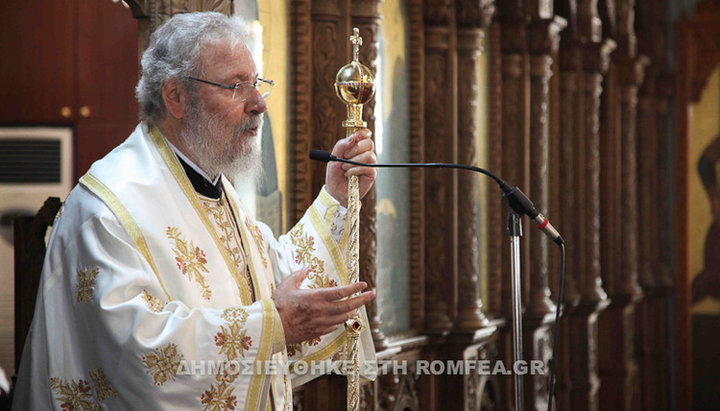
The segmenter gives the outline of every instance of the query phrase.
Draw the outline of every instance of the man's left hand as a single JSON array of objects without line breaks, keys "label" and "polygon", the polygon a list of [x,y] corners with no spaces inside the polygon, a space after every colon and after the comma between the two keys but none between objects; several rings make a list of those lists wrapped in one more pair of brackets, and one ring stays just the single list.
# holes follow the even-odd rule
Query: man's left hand
[{"label": "man's left hand", "polygon": [[[359,179],[359,190],[361,199],[365,196],[371,187],[376,177],[377,172],[375,168],[357,166],[338,162],[329,162],[326,171],[326,189],[342,206],[347,207],[347,202],[348,180],[351,175],[356,175]],[[373,164],[377,162],[374,150],[374,143],[371,138],[372,132],[367,129],[361,129],[346,138],[338,141],[332,150],[332,154],[337,157],[359,162]]]}]

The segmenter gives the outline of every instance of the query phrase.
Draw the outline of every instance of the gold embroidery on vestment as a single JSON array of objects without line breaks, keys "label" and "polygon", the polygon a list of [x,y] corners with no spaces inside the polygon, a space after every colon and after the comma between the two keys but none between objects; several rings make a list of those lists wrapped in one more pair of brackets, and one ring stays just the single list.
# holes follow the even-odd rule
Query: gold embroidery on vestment
[{"label": "gold embroidery on vestment", "polygon": [[255,241],[264,266],[266,269],[268,266],[268,262],[265,256],[265,251],[264,243],[261,232],[258,226],[253,223],[247,218],[245,221],[246,226],[250,232],[253,237]]},{"label": "gold embroidery on vestment", "polygon": [[176,374],[179,366],[184,357],[183,355],[178,353],[176,344],[169,344],[164,347],[156,348],[154,353],[148,354],[142,357],[142,361],[146,364],[148,374],[152,375],[154,380],[154,384],[160,386],[169,380],[175,381]]},{"label": "gold embroidery on vestment", "polygon": [[164,309],[165,305],[159,298],[154,297],[148,293],[144,288],[142,292],[142,297],[147,304],[150,309],[154,312],[160,312]]},{"label": "gold embroidery on vestment", "polygon": [[98,401],[102,402],[106,399],[111,398],[115,398],[118,396],[108,381],[101,367],[97,369],[90,371],[90,375],[92,380],[94,384],[94,387]]},{"label": "gold embroidery on vestment", "polygon": [[91,387],[88,381],[80,379],[79,381],[71,380],[70,384],[66,384],[62,379],[54,377],[50,379],[51,388],[55,393],[55,400],[59,402],[62,410],[95,410],[100,408],[91,394]]},{"label": "gold embroidery on vestment", "polygon": [[246,335],[246,331],[239,322],[234,322],[227,325],[227,328],[225,325],[221,326],[220,330],[215,337],[215,342],[216,346],[220,347],[220,353],[226,356],[227,360],[233,360],[240,356],[244,358],[245,357],[245,353],[252,345],[252,341],[251,337]]},{"label": "gold embroidery on vestment", "polygon": [[207,261],[204,251],[195,245],[191,240],[189,244],[182,238],[179,228],[175,227],[168,227],[166,231],[167,237],[175,241],[175,247],[173,250],[176,256],[175,260],[178,268],[183,274],[187,274],[189,278],[200,285],[203,298],[210,300],[212,292],[206,282],[206,279],[203,273],[209,273],[205,265]]},{"label": "gold embroidery on vestment", "polygon": [[216,411],[225,410],[235,410],[237,406],[237,397],[233,393],[235,387],[224,381],[222,381],[217,384],[212,384],[210,388],[201,394],[201,403],[204,405],[203,410],[209,410]]},{"label": "gold embroidery on vestment", "polygon": [[327,287],[334,282],[323,275],[324,271],[324,262],[312,254],[316,249],[315,241],[314,237],[305,232],[303,224],[299,223],[289,232],[291,241],[295,247],[295,262],[298,264],[304,264],[310,269],[307,278],[311,283],[310,288],[322,288]]},{"label": "gold embroidery on vestment", "polygon": [[238,290],[241,296],[245,294],[244,289],[249,291],[250,295],[254,297],[254,289],[252,286],[250,276],[247,270],[247,264],[244,250],[236,228],[231,217],[225,208],[221,205],[222,199],[219,201],[200,201],[204,211],[212,216],[215,222],[215,227],[219,230],[218,234],[220,234],[219,238],[235,266],[238,273],[241,273],[239,277],[243,284],[238,284]]},{"label": "gold embroidery on vestment", "polygon": [[94,289],[96,282],[96,278],[98,274],[99,270],[97,267],[91,269],[87,268],[78,270],[78,281],[77,302],[84,302],[88,301],[92,299],[94,295]]}]

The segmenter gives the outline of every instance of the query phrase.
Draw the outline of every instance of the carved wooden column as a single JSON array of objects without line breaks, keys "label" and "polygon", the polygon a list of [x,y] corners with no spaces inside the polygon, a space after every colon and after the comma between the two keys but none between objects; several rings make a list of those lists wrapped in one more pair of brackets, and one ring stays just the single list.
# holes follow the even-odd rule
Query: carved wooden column
[{"label": "carved wooden column", "polygon": [[[492,2],[471,1],[473,2],[458,2],[456,6],[457,32],[457,67],[458,89],[457,97],[458,117],[458,147],[456,155],[458,164],[478,165],[476,150],[478,138],[477,110],[479,105],[480,91],[477,74],[477,58],[482,51],[483,28],[488,26],[493,11]],[[480,199],[479,180],[480,176],[474,173],[458,172],[458,281],[457,286],[458,302],[455,326],[458,331],[474,332],[488,322],[481,310],[482,303],[478,295],[477,286],[480,277],[477,219],[477,203]]]},{"label": "carved wooden column", "polygon": [[609,55],[615,48],[615,43],[610,39],[603,41],[600,35],[599,20],[593,10],[580,10],[585,15],[580,19],[587,22],[581,26],[586,40],[583,52],[584,98],[584,134],[585,141],[584,168],[581,172],[584,176],[584,200],[577,205],[585,210],[584,220],[577,223],[584,224],[584,238],[579,240],[583,242],[585,254],[583,270],[580,275],[579,288],[581,299],[572,316],[571,344],[575,347],[572,357],[573,368],[572,399],[572,409],[580,409],[595,410],[599,409],[598,391],[600,386],[597,365],[598,332],[597,327],[598,313],[608,305],[607,296],[601,285],[600,232],[600,137],[599,129],[600,115],[600,98],[602,91],[602,79],[608,67]]},{"label": "carved wooden column", "polygon": [[[566,21],[558,16],[553,16],[551,2],[537,1],[531,3],[527,10],[535,15],[528,26],[528,48],[530,56],[530,111],[529,170],[530,176],[529,195],[540,211],[546,213],[549,205],[548,174],[549,148],[549,82],[552,75],[551,64],[559,42],[559,32],[566,26]],[[538,359],[548,363],[550,355],[551,328],[555,306],[551,300],[548,279],[548,239],[538,230],[527,229],[525,234],[529,237],[530,257],[529,266],[525,269],[530,272],[529,299],[525,309],[523,328],[524,350],[524,358]],[[545,409],[547,405],[547,376],[526,376],[526,404],[532,409]]]},{"label": "carved wooden column", "polygon": [[658,339],[653,356],[657,364],[658,373],[655,390],[658,404],[670,404],[671,376],[672,371],[670,359],[674,353],[671,350],[672,331],[671,322],[673,317],[670,313],[675,292],[671,270],[673,265],[672,252],[672,236],[670,225],[658,222],[670,221],[673,197],[667,193],[666,181],[671,181],[670,157],[674,151],[674,133],[668,131],[669,117],[673,115],[671,102],[674,96],[675,88],[675,80],[673,76],[664,71],[656,77],[656,116],[658,135],[658,148],[656,186],[655,198],[658,209],[656,249],[657,266],[656,277],[656,292],[659,301],[655,310],[657,320],[661,325],[655,334]]},{"label": "carved wooden column", "polygon": [[603,407],[626,410],[637,409],[639,396],[637,381],[638,370],[635,353],[635,305],[640,298],[642,292],[638,284],[638,248],[637,169],[636,165],[637,153],[636,133],[637,99],[638,88],[642,84],[644,68],[648,64],[645,57],[637,57],[634,29],[634,0],[623,0],[617,3],[618,37],[618,54],[616,61],[620,98],[620,169],[621,203],[620,210],[621,234],[617,251],[620,261],[620,269],[613,274],[611,299],[612,303],[601,315],[600,323],[601,369]]},{"label": "carved wooden column", "polygon": [[[639,243],[640,281],[646,298],[637,305],[637,329],[638,337],[636,343],[642,390],[642,407],[646,409],[662,409],[669,401],[669,336],[671,283],[668,268],[672,263],[663,268],[663,254],[672,254],[661,250],[661,231],[666,225],[661,214],[666,197],[659,192],[670,178],[662,178],[669,166],[670,162],[660,162],[661,150],[666,149],[668,102],[662,95],[672,94],[673,84],[663,81],[667,59],[667,44],[664,31],[656,28],[667,27],[666,0],[657,1],[641,0],[637,5],[639,49],[652,58],[652,64],[646,70],[643,84],[639,91],[638,122],[638,151],[637,155],[639,179],[638,184],[640,215]],[[667,87],[669,91],[663,91],[663,86]]]},{"label": "carved wooden column", "polygon": [[[425,40],[425,137],[425,161],[440,162],[454,162],[457,142],[455,65],[456,61],[452,51],[454,14],[452,2],[448,0],[424,0]],[[438,332],[448,331],[453,327],[450,315],[455,303],[454,286],[457,276],[456,256],[457,252],[456,196],[457,180],[455,173],[449,173],[445,170],[425,170],[425,201],[428,206],[425,223],[426,307],[426,330]]]},{"label": "carved wooden column", "polygon": [[[502,48],[501,44],[502,28],[500,22],[494,21],[490,27],[486,47],[490,50],[488,66],[489,96],[488,100],[489,104],[488,110],[489,116],[487,147],[487,166],[489,170],[502,170],[502,155],[503,151],[502,136],[502,109],[503,95]],[[498,190],[495,184],[489,183],[487,187],[485,196],[487,203],[487,242],[488,304],[488,311],[493,319],[502,316],[502,302],[503,267],[502,250],[506,244],[505,238],[504,219],[506,212]]]},{"label": "carved wooden column", "polygon": [[578,246],[582,243],[576,240],[578,236],[579,221],[577,214],[583,209],[575,204],[582,198],[582,186],[576,186],[576,166],[577,162],[576,145],[583,140],[581,123],[577,120],[581,114],[581,105],[582,55],[582,46],[577,35],[576,0],[562,2],[558,10],[569,22],[569,27],[561,33],[559,56],[559,136],[558,151],[559,159],[556,163],[559,170],[559,195],[556,199],[562,211],[557,225],[568,247],[563,300],[565,315],[561,319],[558,340],[558,360],[556,392],[557,409],[571,409],[572,372],[573,368],[571,352],[575,348],[571,342],[570,318],[567,314],[571,312],[581,299],[576,282],[582,267],[580,263],[582,256]]},{"label": "carved wooden column", "polygon": [[[501,40],[502,62],[502,131],[502,174],[505,180],[522,188],[527,187],[527,171],[524,164],[525,152],[528,146],[527,125],[527,96],[525,88],[527,73],[526,65],[527,59],[526,29],[521,1],[498,2],[502,32]],[[502,303],[504,316],[509,319],[512,311],[511,299],[512,297],[510,281],[510,251],[507,245],[507,234],[505,229],[503,235],[502,260]],[[528,257],[528,236],[521,238],[521,265],[527,269]],[[526,277],[523,277],[523,302],[527,301]],[[503,222],[507,221],[507,208],[503,206]]]},{"label": "carved wooden column", "polygon": [[[359,28],[363,43],[360,49],[360,61],[367,65],[370,70],[377,75],[377,64],[379,40],[380,6],[381,0],[366,1],[352,0],[351,9],[352,26]],[[368,288],[374,289],[377,283],[376,250],[377,243],[376,230],[376,189],[374,185],[362,200],[360,231],[360,279],[368,283]],[[376,350],[382,350],[387,347],[387,342],[384,334],[381,329],[381,323],[377,307],[377,301],[373,300],[366,305],[371,330]],[[375,98],[369,103],[364,106],[363,115],[369,129],[375,131]]]},{"label": "carved wooden column", "polygon": [[[423,8],[423,0],[406,0],[408,22],[410,27],[409,34],[410,100],[410,161],[415,162],[425,162],[425,96],[425,67]],[[424,222],[426,218],[425,191],[425,173],[423,168],[413,168],[410,175],[410,197],[411,205],[410,216],[411,226],[410,230],[411,276],[411,325],[413,329],[422,330],[425,326],[425,226]]]},{"label": "carved wooden column", "polygon": [[312,174],[315,165],[307,158],[307,154],[311,148],[314,123],[314,118],[311,112],[313,105],[313,94],[314,80],[312,46],[312,24],[311,4],[310,0],[294,0],[291,15],[291,28],[292,54],[291,63],[292,85],[289,89],[291,93],[291,113],[293,120],[289,130],[291,148],[288,177],[292,183],[288,195],[288,220],[292,222],[298,221],[313,201]]},{"label": "carved wooden column", "polygon": [[639,92],[637,135],[638,207],[642,211],[639,215],[638,239],[639,281],[643,289],[644,297],[636,306],[636,340],[635,345],[639,371],[641,402],[643,409],[659,409],[662,404],[657,401],[659,397],[655,387],[660,376],[657,362],[653,355],[659,342],[657,332],[662,333],[665,327],[661,319],[656,317],[656,309],[660,302],[657,294],[656,267],[657,260],[653,254],[654,243],[657,239],[657,203],[653,194],[654,179],[657,173],[657,133],[654,66],[650,66],[645,74],[645,79]]},{"label": "carved wooden column", "polygon": [[[502,1],[497,3],[500,14],[499,18],[501,29],[501,47],[502,91],[501,95],[502,175],[505,180],[524,189],[527,185],[527,170],[525,166],[526,151],[528,146],[527,125],[527,95],[525,87],[527,76],[527,53],[526,30],[523,2],[517,1]],[[502,332],[500,353],[503,361],[509,365],[514,359],[511,321],[512,313],[512,301],[510,251],[506,227],[508,208],[502,204],[500,222],[503,226],[501,233],[501,298],[497,303],[501,308],[501,312],[507,323]],[[521,282],[523,287],[522,302],[527,302],[528,247],[528,236],[521,238],[521,265],[524,275]],[[515,396],[513,378],[503,378],[503,397],[508,399],[507,409],[512,409]]]}]

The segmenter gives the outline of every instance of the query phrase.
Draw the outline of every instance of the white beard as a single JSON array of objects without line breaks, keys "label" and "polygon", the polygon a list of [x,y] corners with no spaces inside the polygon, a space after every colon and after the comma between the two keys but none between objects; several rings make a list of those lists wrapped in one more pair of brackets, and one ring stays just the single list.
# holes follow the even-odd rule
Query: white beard
[{"label": "white beard", "polygon": [[[251,181],[254,185],[262,178],[261,142],[260,138],[263,122],[263,114],[250,117],[231,131],[219,114],[208,114],[204,109],[201,104],[197,104],[188,114],[186,125],[179,133],[179,139],[189,152],[189,156],[211,177],[222,174],[234,184],[240,181]],[[250,138],[242,136],[244,132],[257,126],[257,135]],[[233,148],[233,144],[238,139],[244,139],[239,150]]]}]

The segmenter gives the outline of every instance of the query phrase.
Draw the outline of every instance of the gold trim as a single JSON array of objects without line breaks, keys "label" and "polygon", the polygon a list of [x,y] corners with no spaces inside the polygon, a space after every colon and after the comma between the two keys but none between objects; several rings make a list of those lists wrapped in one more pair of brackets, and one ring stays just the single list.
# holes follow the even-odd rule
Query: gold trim
[{"label": "gold trim", "polygon": [[[240,221],[239,217],[249,218],[240,205],[236,203],[234,198],[228,194],[224,187],[226,183],[223,178],[223,186],[230,210],[234,217],[243,247],[247,252],[245,253],[246,259],[246,264],[249,270],[255,295],[256,301],[270,296],[261,295],[260,292],[261,285],[252,254],[253,254],[250,249],[252,245],[248,240],[248,236],[245,232],[245,221]],[[257,251],[262,254],[262,249]]]},{"label": "gold trim", "polygon": [[[260,343],[256,357],[256,361],[265,361],[271,358],[272,354],[271,352],[273,343],[272,339],[274,332],[274,318],[273,307],[270,299],[259,300],[262,308],[261,316],[263,316],[261,333],[260,334]],[[270,376],[266,374],[262,368],[262,372],[253,374],[248,385],[248,395],[245,404],[245,409],[250,410],[255,410],[260,409],[261,399],[266,398],[265,389],[268,385],[270,381]]]},{"label": "gold trim", "polygon": [[155,126],[152,126],[149,133],[153,144],[158,151],[161,157],[200,219],[203,223],[214,241],[218,250],[221,254],[241,293],[241,298],[244,305],[251,305],[253,301],[249,290],[243,287],[244,282],[241,279],[241,273],[238,273],[232,258],[223,245],[207,216],[203,211],[198,197],[178,159],[168,144],[165,138]]},{"label": "gold trim", "polygon": [[326,249],[327,249],[331,256],[338,272],[342,285],[347,285],[348,283],[347,269],[341,256],[342,256],[337,244],[321,218],[315,205],[312,205],[308,211],[308,215],[311,223],[316,232],[318,233]]},{"label": "gold trim", "polygon": [[344,344],[346,339],[345,337],[345,333],[341,333],[333,340],[324,347],[313,353],[308,355],[303,356],[302,358],[291,364],[290,363],[289,370],[294,373],[295,363],[299,361],[303,361],[309,365],[313,361],[328,359],[332,359],[332,357]]},{"label": "gold trim", "polygon": [[138,251],[143,255],[150,266],[168,300],[172,300],[158,273],[158,270],[144,236],[141,230],[129,212],[115,194],[103,183],[91,173],[89,172],[80,178],[80,183],[82,184],[101,199],[111,210],[118,219],[130,237]]}]

